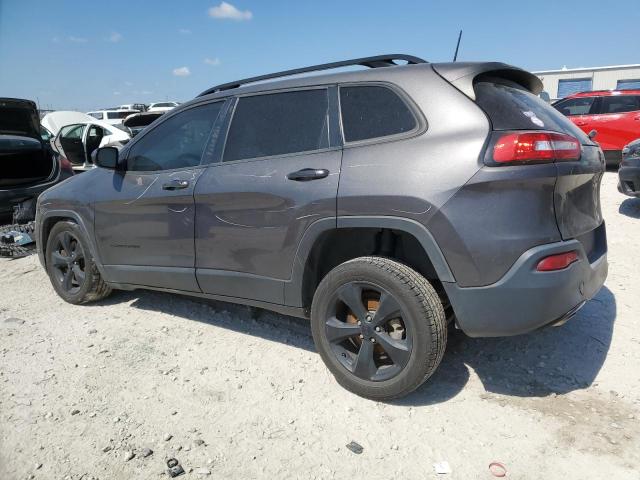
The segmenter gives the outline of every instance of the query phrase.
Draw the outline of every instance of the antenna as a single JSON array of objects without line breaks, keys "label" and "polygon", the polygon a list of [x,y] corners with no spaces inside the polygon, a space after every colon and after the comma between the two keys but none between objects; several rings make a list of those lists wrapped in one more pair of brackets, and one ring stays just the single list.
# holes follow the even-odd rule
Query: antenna
[{"label": "antenna", "polygon": [[455,52],[453,59],[453,62],[456,62],[457,60],[458,53],[462,35],[462,28],[459,33],[459,34],[456,47]]}]

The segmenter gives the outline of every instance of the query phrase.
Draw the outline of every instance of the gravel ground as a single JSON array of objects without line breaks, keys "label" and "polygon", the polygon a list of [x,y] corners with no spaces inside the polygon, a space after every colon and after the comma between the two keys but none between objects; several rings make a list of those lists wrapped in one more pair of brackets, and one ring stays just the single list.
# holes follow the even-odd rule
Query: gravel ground
[{"label": "gravel ground", "polygon": [[[385,404],[361,399],[339,388],[315,352],[306,322],[244,307],[152,292],[119,292],[99,304],[79,307],[64,303],[55,294],[35,256],[17,260],[0,259],[0,479],[153,479],[166,477],[165,459],[175,456],[187,472],[182,478],[291,478],[490,479],[489,463],[503,462],[510,478],[637,478],[640,465],[640,403],[638,314],[640,303],[638,282],[630,279],[640,271],[640,199],[629,199],[616,192],[616,174],[607,173],[603,182],[603,206],[608,226],[610,272],[605,288],[566,325],[515,338],[471,339],[459,334],[451,339],[441,367],[428,383],[403,400]],[[437,475],[433,463],[447,461],[451,472]],[[353,440],[364,448],[359,455],[344,446]]]}]

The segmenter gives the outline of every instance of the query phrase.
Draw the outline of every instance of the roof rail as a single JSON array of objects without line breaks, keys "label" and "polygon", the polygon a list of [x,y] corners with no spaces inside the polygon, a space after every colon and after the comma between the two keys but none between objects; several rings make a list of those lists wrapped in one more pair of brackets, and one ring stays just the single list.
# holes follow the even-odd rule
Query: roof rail
[{"label": "roof rail", "polygon": [[406,61],[409,64],[429,63],[419,57],[403,54],[388,54],[354,59],[317,65],[301,68],[288,70],[244,79],[215,86],[206,90],[197,96],[202,96],[213,93],[240,87],[240,86],[265,80],[290,76],[310,72],[326,70],[358,65],[373,68],[397,66],[396,60]]}]

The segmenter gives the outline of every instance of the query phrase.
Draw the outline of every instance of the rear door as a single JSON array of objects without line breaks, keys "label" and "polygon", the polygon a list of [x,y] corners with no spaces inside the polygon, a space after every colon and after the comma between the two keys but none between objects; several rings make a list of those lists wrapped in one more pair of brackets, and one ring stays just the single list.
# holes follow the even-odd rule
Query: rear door
[{"label": "rear door", "polygon": [[640,137],[640,95],[613,95],[600,97],[598,112],[593,121],[593,127],[598,133],[595,139],[601,146],[605,150],[621,150],[627,144]]},{"label": "rear door", "polygon": [[553,106],[561,113],[566,116],[577,126],[584,132],[588,134],[593,129],[597,119],[597,97],[593,96],[589,97],[579,97],[562,100]]},{"label": "rear door", "polygon": [[342,149],[338,140],[336,90],[323,87],[243,96],[237,100],[220,162],[208,167],[195,189],[196,213],[196,255],[197,278],[203,292],[283,304],[284,300],[284,284],[290,278],[297,248],[306,229],[316,221],[329,218],[335,221],[337,192]]},{"label": "rear door", "polygon": [[61,128],[54,141],[54,144],[58,152],[65,157],[75,166],[80,166],[85,164],[86,156],[83,140],[85,135],[85,130],[89,127],[85,124],[72,124]]},{"label": "rear door", "polygon": [[101,259],[110,281],[124,283],[189,291],[200,291],[195,278],[194,226],[195,216],[193,193],[197,182],[205,168],[201,160],[223,103],[216,102],[197,105],[173,115],[139,137],[126,152],[126,169],[115,171],[98,169],[99,174],[106,177],[97,182],[94,207],[96,240]]}]

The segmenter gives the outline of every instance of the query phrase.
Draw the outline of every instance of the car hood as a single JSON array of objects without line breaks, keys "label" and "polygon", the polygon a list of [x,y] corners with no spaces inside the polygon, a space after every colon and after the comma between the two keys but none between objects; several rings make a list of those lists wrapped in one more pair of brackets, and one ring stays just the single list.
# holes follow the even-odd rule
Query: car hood
[{"label": "car hood", "polygon": [[55,111],[44,116],[41,122],[43,126],[49,130],[53,135],[57,135],[57,134],[61,128],[67,125],[83,123],[90,123],[95,122],[96,119],[82,112],[70,111]]},{"label": "car hood", "polygon": [[30,100],[10,98],[0,98],[0,135],[13,135],[33,138],[39,140],[41,139],[40,132],[39,116],[35,102]]}]

